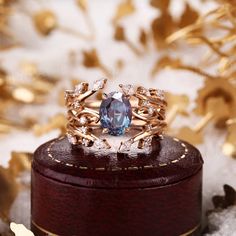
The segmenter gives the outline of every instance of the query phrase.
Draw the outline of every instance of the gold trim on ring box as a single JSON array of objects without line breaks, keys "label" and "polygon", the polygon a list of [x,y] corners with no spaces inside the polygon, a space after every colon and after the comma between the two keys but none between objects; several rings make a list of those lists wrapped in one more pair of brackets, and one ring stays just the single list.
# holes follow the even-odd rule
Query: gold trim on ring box
[{"label": "gold trim on ring box", "polygon": [[49,236],[59,236],[59,235],[52,233],[42,227],[37,224],[32,220],[31,219],[31,224],[35,226],[33,227],[36,227],[38,231],[41,231],[39,232],[44,233]]},{"label": "gold trim on ring box", "polygon": [[[31,222],[37,229],[43,233],[47,234],[49,236],[59,236],[59,235],[52,233],[47,230],[43,228],[37,224],[32,220]],[[199,224],[195,226],[195,227],[188,231],[178,236],[190,236],[198,230],[199,230],[199,229],[201,225]]]},{"label": "gold trim on ring box", "polygon": [[[83,82],[77,85],[74,90],[66,90],[65,95],[65,101],[67,109],[67,116],[68,120],[67,129],[67,135],[69,142],[73,145],[95,146],[99,149],[107,149],[111,148],[111,144],[105,139],[98,135],[96,131],[102,130],[101,134],[108,132],[108,128],[101,128],[100,121],[100,117],[99,108],[102,101],[89,101],[89,98],[100,90],[103,89],[108,79],[101,79],[94,82],[92,88],[89,88],[89,83]],[[161,136],[166,125],[165,116],[167,103],[165,99],[163,90],[155,89],[151,88],[147,89],[140,86],[135,89],[132,85],[120,85],[120,88],[124,97],[131,105],[132,119],[130,127],[125,129],[126,133],[131,130],[139,130],[139,132],[125,141],[120,143],[119,151],[129,151],[132,144],[137,142],[137,147],[142,149],[150,145],[153,136]],[[107,98],[107,94],[103,94],[103,99]]]},{"label": "gold trim on ring box", "polygon": [[200,223],[193,228],[187,232],[184,233],[179,236],[190,236],[198,230],[200,229],[201,225]]}]

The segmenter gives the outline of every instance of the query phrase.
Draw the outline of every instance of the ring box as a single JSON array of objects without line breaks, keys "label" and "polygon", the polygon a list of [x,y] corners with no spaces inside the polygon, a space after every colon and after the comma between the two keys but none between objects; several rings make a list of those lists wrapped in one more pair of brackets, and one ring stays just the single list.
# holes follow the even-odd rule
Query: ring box
[{"label": "ring box", "polygon": [[42,145],[35,151],[32,165],[31,228],[36,236],[49,235],[106,236],[161,236],[200,235],[201,217],[202,180],[202,169],[203,161],[201,155],[197,149],[191,145],[175,138],[164,135],[163,139],[153,138],[150,152],[140,152],[134,157],[127,153],[106,152],[101,150],[99,154],[92,151],[88,151],[86,147],[80,146],[73,149],[66,137],[55,139]]}]

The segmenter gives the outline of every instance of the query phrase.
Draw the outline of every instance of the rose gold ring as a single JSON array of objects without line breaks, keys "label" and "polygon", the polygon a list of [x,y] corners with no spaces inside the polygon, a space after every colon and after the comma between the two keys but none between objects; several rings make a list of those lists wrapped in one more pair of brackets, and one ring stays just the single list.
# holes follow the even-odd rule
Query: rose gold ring
[{"label": "rose gold ring", "polygon": [[108,94],[103,93],[101,101],[89,99],[105,86],[107,79],[99,79],[93,83],[92,88],[89,88],[89,84],[85,82],[80,83],[76,85],[74,90],[67,90],[65,93],[65,98],[67,110],[68,123],[67,126],[67,135],[69,142],[73,145],[84,145],[88,147],[94,146],[99,149],[108,149],[112,147],[107,138],[101,137],[106,133],[115,136],[121,136],[130,133],[130,134],[136,132],[126,140],[120,142],[118,152],[122,152],[129,151],[132,145],[136,143],[139,150],[151,145],[152,138],[155,136],[161,136],[166,126],[165,116],[167,103],[164,95],[164,91],[162,90],[150,88],[150,90],[140,86],[135,88],[131,85],[120,85],[120,92],[112,92]]}]

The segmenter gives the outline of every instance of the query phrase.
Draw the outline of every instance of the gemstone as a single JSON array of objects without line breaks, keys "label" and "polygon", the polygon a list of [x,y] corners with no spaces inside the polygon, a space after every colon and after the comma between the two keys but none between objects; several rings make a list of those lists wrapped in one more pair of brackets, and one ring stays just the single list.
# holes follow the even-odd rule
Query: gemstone
[{"label": "gemstone", "polygon": [[128,99],[120,92],[113,92],[109,94],[108,94],[106,99],[103,100],[100,107],[100,120],[102,128],[107,128],[109,134],[117,136],[125,133],[125,129],[129,127],[131,123],[132,115],[132,110],[131,105]]},{"label": "gemstone", "polygon": [[81,102],[77,100],[73,102],[72,105],[74,109],[79,109],[77,108],[81,107]]},{"label": "gemstone", "polygon": [[100,80],[96,80],[93,85],[93,89],[94,91],[98,91],[99,89],[103,89],[106,83],[107,79],[98,79]]},{"label": "gemstone", "polygon": [[144,139],[144,146],[146,147],[150,147],[152,142],[152,137],[148,137]]},{"label": "gemstone", "polygon": [[83,117],[80,117],[79,121],[81,125],[85,125],[87,122],[87,118],[85,116],[81,116]]},{"label": "gemstone", "polygon": [[166,99],[165,98],[165,94],[164,90],[162,90],[158,89],[157,92],[157,96],[162,100]]},{"label": "gemstone", "polygon": [[141,105],[144,106],[148,106],[149,105],[149,101],[147,100],[141,100]]},{"label": "gemstone", "polygon": [[83,85],[81,83],[75,86],[75,93],[77,94],[81,94],[83,89]]},{"label": "gemstone", "polygon": [[96,139],[94,142],[94,146],[99,149],[106,149],[107,147],[106,142],[105,144],[104,140],[100,139]]},{"label": "gemstone", "polygon": [[137,89],[137,93],[143,95],[149,95],[149,91],[145,88],[141,86],[140,85]]},{"label": "gemstone", "polygon": [[132,85],[129,84],[125,85],[121,84],[118,86],[120,86],[124,94],[127,95],[131,96],[135,93],[134,88]]},{"label": "gemstone", "polygon": [[83,126],[79,127],[78,130],[84,134],[88,133],[87,132],[87,127]]},{"label": "gemstone", "polygon": [[128,140],[126,141],[121,143],[120,147],[119,148],[120,153],[121,152],[125,152],[130,151],[131,147],[132,143],[133,145],[133,140]]},{"label": "gemstone", "polygon": [[149,107],[148,109],[148,113],[149,115],[153,115],[155,111],[156,110],[152,107]]},{"label": "gemstone", "polygon": [[78,142],[77,141],[76,137],[75,137],[72,135],[67,133],[67,137],[69,142],[70,143],[74,145]]},{"label": "gemstone", "polygon": [[90,145],[90,140],[89,140],[85,138],[82,139],[82,144],[87,147]]}]

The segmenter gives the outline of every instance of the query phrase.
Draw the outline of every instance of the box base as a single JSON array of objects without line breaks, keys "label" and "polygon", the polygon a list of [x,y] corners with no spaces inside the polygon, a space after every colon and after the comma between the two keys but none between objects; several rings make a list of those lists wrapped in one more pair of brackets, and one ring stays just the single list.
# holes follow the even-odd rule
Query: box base
[{"label": "box base", "polygon": [[32,192],[32,230],[36,236],[51,235],[61,235],[68,236],[72,235],[83,236],[128,236],[132,235],[139,236],[158,236],[199,235],[201,216],[201,184],[202,172],[201,169],[198,173],[182,181],[161,187],[121,189],[108,189],[88,188],[66,184],[48,178],[34,171],[32,173],[32,181],[33,185]]}]

